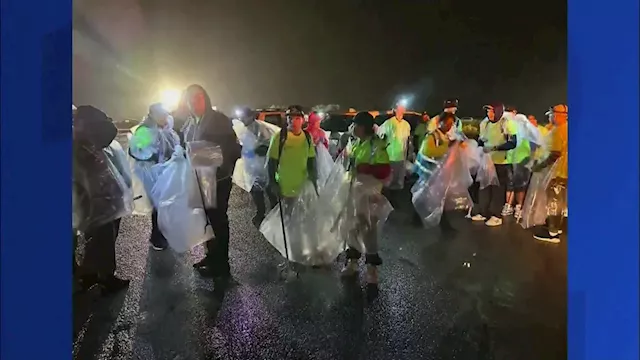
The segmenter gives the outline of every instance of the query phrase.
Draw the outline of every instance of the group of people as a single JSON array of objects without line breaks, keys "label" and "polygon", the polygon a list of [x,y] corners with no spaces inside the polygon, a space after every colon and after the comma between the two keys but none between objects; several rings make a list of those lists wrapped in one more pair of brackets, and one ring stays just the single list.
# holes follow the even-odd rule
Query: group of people
[{"label": "group of people", "polygon": [[[185,89],[179,111],[171,113],[158,104],[151,105],[148,114],[131,135],[127,152],[114,140],[118,131],[105,113],[91,106],[80,106],[74,112],[74,251],[78,233],[86,238],[85,255],[81,266],[74,265],[82,290],[97,284],[108,293],[127,287],[128,281],[115,277],[115,242],[121,217],[134,213],[152,215],[151,247],[159,251],[169,248],[184,250],[201,243],[205,244],[206,256],[193,266],[202,276],[224,280],[230,278],[228,202],[233,183],[249,192],[257,210],[253,222],[286,260],[314,266],[334,261],[340,252],[346,252],[343,276],[352,276],[358,272],[358,260],[364,255],[367,285],[378,286],[378,267],[383,263],[378,250],[379,233],[409,178],[417,179],[411,189],[416,219],[425,227],[438,223],[445,229],[452,229],[446,213],[454,209],[469,209],[469,218],[494,226],[502,225],[502,217],[513,213],[518,217],[527,211],[525,198],[531,173],[554,170],[545,192],[549,218],[545,228],[535,233],[537,239],[557,242],[566,203],[567,155],[567,105],[554,106],[548,114],[552,128],[548,137],[527,119],[528,127],[521,123],[514,109],[497,104],[484,107],[488,116],[481,123],[478,141],[468,139],[462,132],[462,121],[456,117],[457,100],[446,100],[443,112],[419,125],[415,132],[403,117],[406,110],[400,103],[394,109],[394,116],[378,127],[370,113],[361,111],[354,117],[348,145],[335,158],[328,154],[329,141],[320,126],[322,118],[320,113],[305,114],[301,106],[290,106],[286,112],[286,126],[281,129],[256,119],[256,113],[248,108],[241,109],[235,121],[214,109],[205,89],[196,84]],[[197,228],[199,233],[183,231],[184,242],[172,229],[170,218]],[[478,199],[472,199],[469,192],[476,182],[481,183]],[[174,129],[174,117],[181,117],[182,129]]]},{"label": "group of people", "polygon": [[[482,221],[488,226],[501,226],[504,217],[513,215],[518,221],[522,220],[527,192],[534,196],[534,189],[530,189],[530,181],[534,174],[546,170],[544,183],[547,187],[542,199],[531,196],[531,202],[536,201],[536,206],[545,201],[549,216],[544,227],[535,227],[534,239],[551,242],[559,242],[563,219],[567,214],[566,190],[568,174],[568,107],[563,104],[553,106],[546,114],[550,120],[548,126],[540,126],[533,115],[527,116],[518,113],[515,107],[498,103],[484,106],[486,117],[480,122],[478,139],[468,139],[462,131],[462,122],[456,115],[458,104],[457,100],[446,100],[442,114],[433,117],[425,116],[414,132],[412,142],[409,141],[409,124],[401,118],[405,108],[398,106],[395,110],[396,115],[383,124],[380,130],[395,140],[389,142],[389,153],[395,162],[394,178],[405,177],[401,163],[412,159],[407,147],[397,146],[412,144],[416,151],[414,172],[419,178],[416,184],[428,186],[428,180],[435,170],[441,167],[444,157],[452,153],[451,148],[455,145],[463,148],[472,147],[482,154],[465,150],[466,156],[460,155],[467,163],[470,173],[456,173],[460,180],[466,180],[470,174],[471,186],[480,186],[480,190],[470,204],[468,218],[474,221]],[[443,228],[451,229],[444,212],[440,223]],[[486,162],[490,163],[493,179],[487,178]],[[421,190],[414,185],[414,205],[416,205],[416,192]],[[478,161],[483,162],[482,173],[478,171]],[[420,215],[416,213],[416,222],[421,223]],[[475,192],[470,190],[471,199]],[[529,208],[530,213],[538,210]]]}]

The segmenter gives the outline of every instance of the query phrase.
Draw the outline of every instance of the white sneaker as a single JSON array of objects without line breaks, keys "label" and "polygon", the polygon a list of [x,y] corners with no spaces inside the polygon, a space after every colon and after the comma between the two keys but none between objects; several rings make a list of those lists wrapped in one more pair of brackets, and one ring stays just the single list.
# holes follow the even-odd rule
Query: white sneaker
[{"label": "white sneaker", "polygon": [[522,218],[522,208],[520,204],[517,204],[514,209],[514,217],[519,220],[520,219]]},{"label": "white sneaker", "polygon": [[512,205],[507,203],[505,204],[504,205],[501,214],[504,216],[508,216],[513,214],[514,211],[512,206],[510,206]]},{"label": "white sneaker", "polygon": [[480,214],[477,214],[471,217],[472,222],[473,221],[484,221],[486,220],[486,216],[485,218],[484,216]]},{"label": "white sneaker", "polygon": [[485,222],[485,225],[492,227],[502,225],[503,221],[501,218],[498,218],[494,216],[493,215],[490,219]]},{"label": "white sneaker", "polygon": [[341,272],[341,275],[347,277],[351,276],[355,276],[358,272],[358,261],[354,259],[349,259],[351,260],[347,260],[347,262]]},{"label": "white sneaker", "polygon": [[378,283],[378,274],[377,267],[372,265],[367,265],[367,269],[366,280],[367,284],[373,285],[377,285]]}]

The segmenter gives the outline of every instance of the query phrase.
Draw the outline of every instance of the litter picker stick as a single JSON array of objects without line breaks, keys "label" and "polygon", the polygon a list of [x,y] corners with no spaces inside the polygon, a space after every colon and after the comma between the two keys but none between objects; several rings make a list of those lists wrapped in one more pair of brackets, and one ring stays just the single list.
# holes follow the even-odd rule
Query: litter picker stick
[{"label": "litter picker stick", "polygon": [[284,207],[282,197],[280,193],[278,193],[279,205],[280,214],[282,231],[285,250],[285,256],[288,264],[289,260],[289,255],[287,239],[286,233],[286,229],[284,217],[285,216],[284,211]]}]

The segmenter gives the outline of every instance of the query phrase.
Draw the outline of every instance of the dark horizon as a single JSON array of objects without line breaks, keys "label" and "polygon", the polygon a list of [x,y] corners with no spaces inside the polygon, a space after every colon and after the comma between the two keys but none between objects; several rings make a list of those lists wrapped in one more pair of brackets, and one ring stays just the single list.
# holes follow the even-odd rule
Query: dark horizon
[{"label": "dark horizon", "polygon": [[306,106],[333,103],[365,110],[390,108],[398,96],[412,97],[412,108],[437,113],[446,97],[457,97],[460,101],[460,116],[482,115],[482,105],[496,100],[517,106],[520,111],[541,117],[548,106],[567,101],[566,30],[567,3],[550,1],[519,3],[496,0],[482,3],[443,1],[424,4],[413,2],[394,3],[327,0],[321,4],[292,1],[217,1],[113,0],[107,3],[86,0],[76,1],[74,11],[74,102],[96,104],[115,118],[136,118],[144,114],[149,103],[159,100],[157,93],[163,88],[183,88],[192,83],[200,83],[207,89],[214,103],[227,112],[239,104],[257,107],[275,104],[300,104]]}]

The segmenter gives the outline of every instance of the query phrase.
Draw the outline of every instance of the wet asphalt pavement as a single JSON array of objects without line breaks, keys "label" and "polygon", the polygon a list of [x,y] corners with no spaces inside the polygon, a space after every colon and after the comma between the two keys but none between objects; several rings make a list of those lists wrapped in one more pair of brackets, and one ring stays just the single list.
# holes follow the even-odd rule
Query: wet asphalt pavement
[{"label": "wet asphalt pavement", "polygon": [[338,261],[331,269],[308,270],[291,282],[280,281],[277,266],[282,259],[251,223],[254,209],[249,195],[235,187],[230,200],[231,240],[231,265],[235,283],[224,289],[194,272],[192,265],[203,256],[202,246],[180,256],[171,251],[157,252],[149,249],[150,217],[131,217],[123,220],[117,245],[118,275],[132,280],[128,290],[109,298],[101,298],[95,290],[74,297],[74,359],[144,359],[155,360],[244,359],[540,359],[566,359],[566,241],[558,245],[537,242],[513,220],[496,229],[472,223],[460,216],[452,220],[457,233],[443,235],[439,229],[427,230],[411,227],[408,209],[402,208],[392,214],[381,239],[380,289],[378,294],[366,290],[362,276],[355,282],[340,281]]}]

